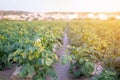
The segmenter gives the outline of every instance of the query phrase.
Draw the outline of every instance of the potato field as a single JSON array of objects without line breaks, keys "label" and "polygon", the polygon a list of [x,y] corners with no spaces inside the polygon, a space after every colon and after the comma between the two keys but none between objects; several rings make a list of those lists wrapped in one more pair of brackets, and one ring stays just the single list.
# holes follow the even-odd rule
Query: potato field
[{"label": "potato field", "polygon": [[[120,21],[118,20],[70,20],[66,21],[58,20],[59,21],[53,20],[49,21],[45,20],[41,21],[16,21],[4,20],[0,20],[0,70],[4,70],[5,67],[10,65],[14,63],[18,66],[22,66],[21,70],[19,73],[20,79],[25,78],[28,74],[33,76],[31,80],[46,80],[46,76],[48,76],[52,77],[52,80],[57,80],[57,76],[55,70],[54,72],[53,66],[55,63],[60,62],[59,58],[61,57],[55,53],[54,49],[55,47],[55,50],[59,49],[59,46],[63,45],[63,38],[65,33],[67,35],[69,44],[67,46],[68,51],[69,49],[70,55],[64,55],[63,54],[61,63],[63,64],[63,65],[70,61],[70,65],[69,74],[73,76],[75,78],[72,80],[78,79],[82,76],[90,77],[92,74],[95,68],[94,68],[96,64],[100,63],[100,64],[103,68],[103,69],[99,75],[96,75],[91,78],[93,80],[120,80]],[[57,45],[57,49],[56,47],[55,45]]]}]

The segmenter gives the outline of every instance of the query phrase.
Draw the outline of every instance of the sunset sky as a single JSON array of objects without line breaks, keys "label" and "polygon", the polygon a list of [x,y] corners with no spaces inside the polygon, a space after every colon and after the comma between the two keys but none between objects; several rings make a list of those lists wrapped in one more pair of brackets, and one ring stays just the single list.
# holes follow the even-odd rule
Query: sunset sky
[{"label": "sunset sky", "polygon": [[21,10],[33,12],[105,12],[120,11],[120,0],[0,0],[0,10]]}]

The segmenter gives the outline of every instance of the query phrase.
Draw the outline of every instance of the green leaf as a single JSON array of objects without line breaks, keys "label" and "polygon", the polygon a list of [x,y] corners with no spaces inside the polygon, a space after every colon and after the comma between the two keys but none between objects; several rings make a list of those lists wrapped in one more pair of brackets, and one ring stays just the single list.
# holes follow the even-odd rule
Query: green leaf
[{"label": "green leaf", "polygon": [[23,59],[25,59],[27,56],[27,54],[23,53],[21,53]]},{"label": "green leaf", "polygon": [[81,74],[82,73],[78,70],[79,71],[76,71],[73,73],[75,77],[79,77]]},{"label": "green leaf", "polygon": [[47,66],[50,66],[53,62],[53,60],[49,58],[47,58],[46,61],[45,61]]},{"label": "green leaf", "polygon": [[33,74],[35,71],[35,69],[33,65],[30,65],[27,70],[28,72],[28,74]]},{"label": "green leaf", "polygon": [[94,70],[94,63],[90,62],[86,62],[81,68],[82,75],[83,74],[87,76],[90,76],[91,74]]},{"label": "green leaf", "polygon": [[82,58],[80,58],[79,61],[80,64],[82,64],[86,61]]},{"label": "green leaf", "polygon": [[39,75],[35,75],[33,78],[33,80],[45,80]]},{"label": "green leaf", "polygon": [[58,57],[55,53],[54,56],[55,60],[58,60]]},{"label": "green leaf", "polygon": [[19,75],[21,78],[25,78],[23,77],[27,76],[27,72],[26,69],[21,69],[20,73],[19,71]]},{"label": "green leaf", "polygon": [[61,58],[61,62],[62,64],[66,64],[69,60],[68,56],[69,57],[68,55],[62,55]]},{"label": "green leaf", "polygon": [[[54,69],[50,69],[48,70],[47,71],[47,75],[53,78],[58,78],[57,77],[56,72],[55,73]],[[57,79],[53,79],[55,80]]]},{"label": "green leaf", "polygon": [[33,58],[32,54],[31,56],[30,54],[28,57],[29,60],[32,60]]},{"label": "green leaf", "polygon": [[41,64],[44,65],[45,65],[45,59],[41,59]]}]

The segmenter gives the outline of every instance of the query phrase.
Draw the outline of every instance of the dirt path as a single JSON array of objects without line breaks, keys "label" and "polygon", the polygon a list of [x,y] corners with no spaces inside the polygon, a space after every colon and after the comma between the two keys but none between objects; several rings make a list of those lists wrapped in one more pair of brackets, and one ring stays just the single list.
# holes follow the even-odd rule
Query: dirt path
[{"label": "dirt path", "polygon": [[[68,63],[64,65],[59,62],[60,63],[56,63],[54,66],[54,68],[57,74],[57,78],[58,76],[57,80],[70,80],[69,77],[69,73],[68,73],[70,66],[70,62],[68,62]],[[66,33],[65,32],[63,39],[63,44],[61,48],[60,47],[59,52],[58,50],[56,54],[60,56],[61,59],[61,56],[65,54],[68,55],[70,54],[69,50],[67,48],[68,43],[69,45],[68,38],[68,37]]]},{"label": "dirt path", "polygon": [[16,65],[14,63],[11,67],[7,68],[4,69],[6,70],[0,71],[0,80],[10,80],[10,77],[15,70],[16,69]]}]

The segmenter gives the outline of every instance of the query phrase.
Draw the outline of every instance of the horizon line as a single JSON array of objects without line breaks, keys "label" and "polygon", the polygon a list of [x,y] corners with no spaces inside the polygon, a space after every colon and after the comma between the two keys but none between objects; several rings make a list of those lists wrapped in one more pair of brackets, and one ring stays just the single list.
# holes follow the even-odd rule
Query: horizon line
[{"label": "horizon line", "polygon": [[59,13],[81,13],[79,12],[85,13],[83,12],[88,13],[109,13],[116,12],[120,12],[120,11],[46,11],[42,12],[34,11],[20,10],[0,10],[1,11],[14,11],[19,12],[19,11],[23,12],[36,13],[49,13],[53,12],[54,14],[54,12]]}]

